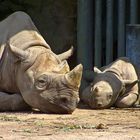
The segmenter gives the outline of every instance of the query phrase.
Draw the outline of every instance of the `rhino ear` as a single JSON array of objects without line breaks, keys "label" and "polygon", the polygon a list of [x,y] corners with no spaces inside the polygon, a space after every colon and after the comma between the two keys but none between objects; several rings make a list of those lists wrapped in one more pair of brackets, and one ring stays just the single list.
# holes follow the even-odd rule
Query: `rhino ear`
[{"label": "rhino ear", "polygon": [[60,74],[64,74],[69,72],[70,70],[69,66],[66,60],[65,60],[60,63],[62,64],[60,64],[55,68],[54,72],[56,72]]},{"label": "rhino ear", "polygon": [[67,51],[63,53],[58,55],[59,59],[62,61],[67,59],[72,55],[74,50],[73,46],[71,46],[71,48]]},{"label": "rhino ear", "polygon": [[124,86],[129,86],[131,88],[136,85],[136,84],[140,82],[140,80],[136,79],[138,80],[121,80]]},{"label": "rhino ear", "polygon": [[82,74],[83,68],[82,64],[80,64],[77,66],[71,71],[65,75],[66,79],[70,85],[76,88],[79,88],[81,83]]},{"label": "rhino ear", "polygon": [[94,72],[98,73],[102,73],[102,71],[95,66],[94,69],[93,67]]},{"label": "rhino ear", "polygon": [[9,47],[12,53],[17,57],[19,58],[17,59],[20,59],[22,61],[26,60],[29,56],[29,52],[27,51],[25,51],[21,49],[9,44]]}]

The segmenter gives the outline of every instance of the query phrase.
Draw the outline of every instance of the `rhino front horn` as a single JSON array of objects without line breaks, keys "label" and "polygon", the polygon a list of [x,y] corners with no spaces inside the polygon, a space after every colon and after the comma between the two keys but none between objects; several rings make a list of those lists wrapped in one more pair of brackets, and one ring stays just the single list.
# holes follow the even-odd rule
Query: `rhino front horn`
[{"label": "rhino front horn", "polygon": [[82,74],[83,68],[82,64],[77,65],[73,70],[72,70],[68,73],[66,74],[66,78],[69,84],[74,87],[77,88],[79,88],[81,83]]},{"label": "rhino front horn", "polygon": [[27,59],[29,55],[29,52],[27,51],[25,51],[21,49],[9,44],[10,49],[16,57],[17,57],[22,61]]}]

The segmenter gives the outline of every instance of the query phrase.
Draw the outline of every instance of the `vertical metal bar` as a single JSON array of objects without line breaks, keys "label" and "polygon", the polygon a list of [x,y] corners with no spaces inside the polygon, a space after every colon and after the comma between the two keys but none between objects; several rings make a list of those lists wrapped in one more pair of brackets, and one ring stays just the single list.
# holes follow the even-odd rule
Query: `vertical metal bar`
[{"label": "vertical metal bar", "polygon": [[101,55],[102,49],[102,45],[101,41],[102,43],[101,28],[101,24],[102,20],[101,22],[102,14],[102,6],[101,8],[102,4],[102,0],[96,0],[95,3],[95,55],[94,53],[95,59],[95,65],[99,67],[101,66],[101,61],[102,53]]},{"label": "vertical metal bar", "polygon": [[118,57],[126,55],[125,54],[125,0],[118,0]]},{"label": "vertical metal bar", "polygon": [[92,61],[93,53],[93,10],[93,0],[78,0],[78,12],[77,29],[77,42],[78,48],[77,55],[78,63],[82,63],[84,66],[84,68],[88,69],[92,68],[93,59]]},{"label": "vertical metal bar", "polygon": [[113,0],[108,0],[106,1],[107,3],[106,2],[107,6],[106,4],[107,11],[107,15],[106,24],[106,64],[109,64],[113,59]]},{"label": "vertical metal bar", "polygon": [[[84,67],[84,70],[91,69],[92,69],[93,65],[93,0],[78,0],[78,8],[77,15],[78,13],[77,24],[77,59],[78,63],[82,63]],[[86,83],[83,79],[82,82],[81,90],[85,87],[85,83]]]},{"label": "vertical metal bar", "polygon": [[138,5],[137,0],[130,0],[130,23],[133,24],[137,23],[137,3]]}]

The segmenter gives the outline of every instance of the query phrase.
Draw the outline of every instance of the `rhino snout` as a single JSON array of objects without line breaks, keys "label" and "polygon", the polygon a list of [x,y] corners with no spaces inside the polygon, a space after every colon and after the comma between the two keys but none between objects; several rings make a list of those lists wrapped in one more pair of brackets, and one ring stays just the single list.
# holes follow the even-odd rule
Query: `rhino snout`
[{"label": "rhino snout", "polygon": [[96,107],[97,105],[97,108],[101,108],[103,104],[101,103],[97,103]]}]

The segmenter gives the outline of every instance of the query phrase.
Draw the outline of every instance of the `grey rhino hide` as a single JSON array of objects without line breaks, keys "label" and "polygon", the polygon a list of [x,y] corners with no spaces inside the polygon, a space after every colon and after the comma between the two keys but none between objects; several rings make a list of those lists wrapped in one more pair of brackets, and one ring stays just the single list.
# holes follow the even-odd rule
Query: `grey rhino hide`
[{"label": "grey rhino hide", "polygon": [[97,109],[110,108],[111,106],[115,106],[121,108],[125,108],[132,107],[137,101],[139,96],[138,87],[138,81],[139,83],[138,77],[136,71],[134,67],[129,59],[125,57],[121,57],[107,66],[100,68],[103,70],[102,71],[95,67],[94,68],[95,75],[91,84],[86,88],[85,89],[82,94],[82,100],[86,103],[92,108]]},{"label": "grey rhino hide", "polygon": [[66,59],[72,55],[73,48],[66,52],[62,54],[57,55],[52,52],[49,46],[43,38],[33,23],[31,19],[26,13],[22,12],[15,12],[0,23],[0,42],[1,46],[0,51],[0,111],[19,110],[24,110],[32,108],[36,108],[43,112],[62,113],[72,113],[75,109],[79,101],[79,89],[82,73],[82,65],[80,64],[70,71],[69,66],[67,63]]}]

